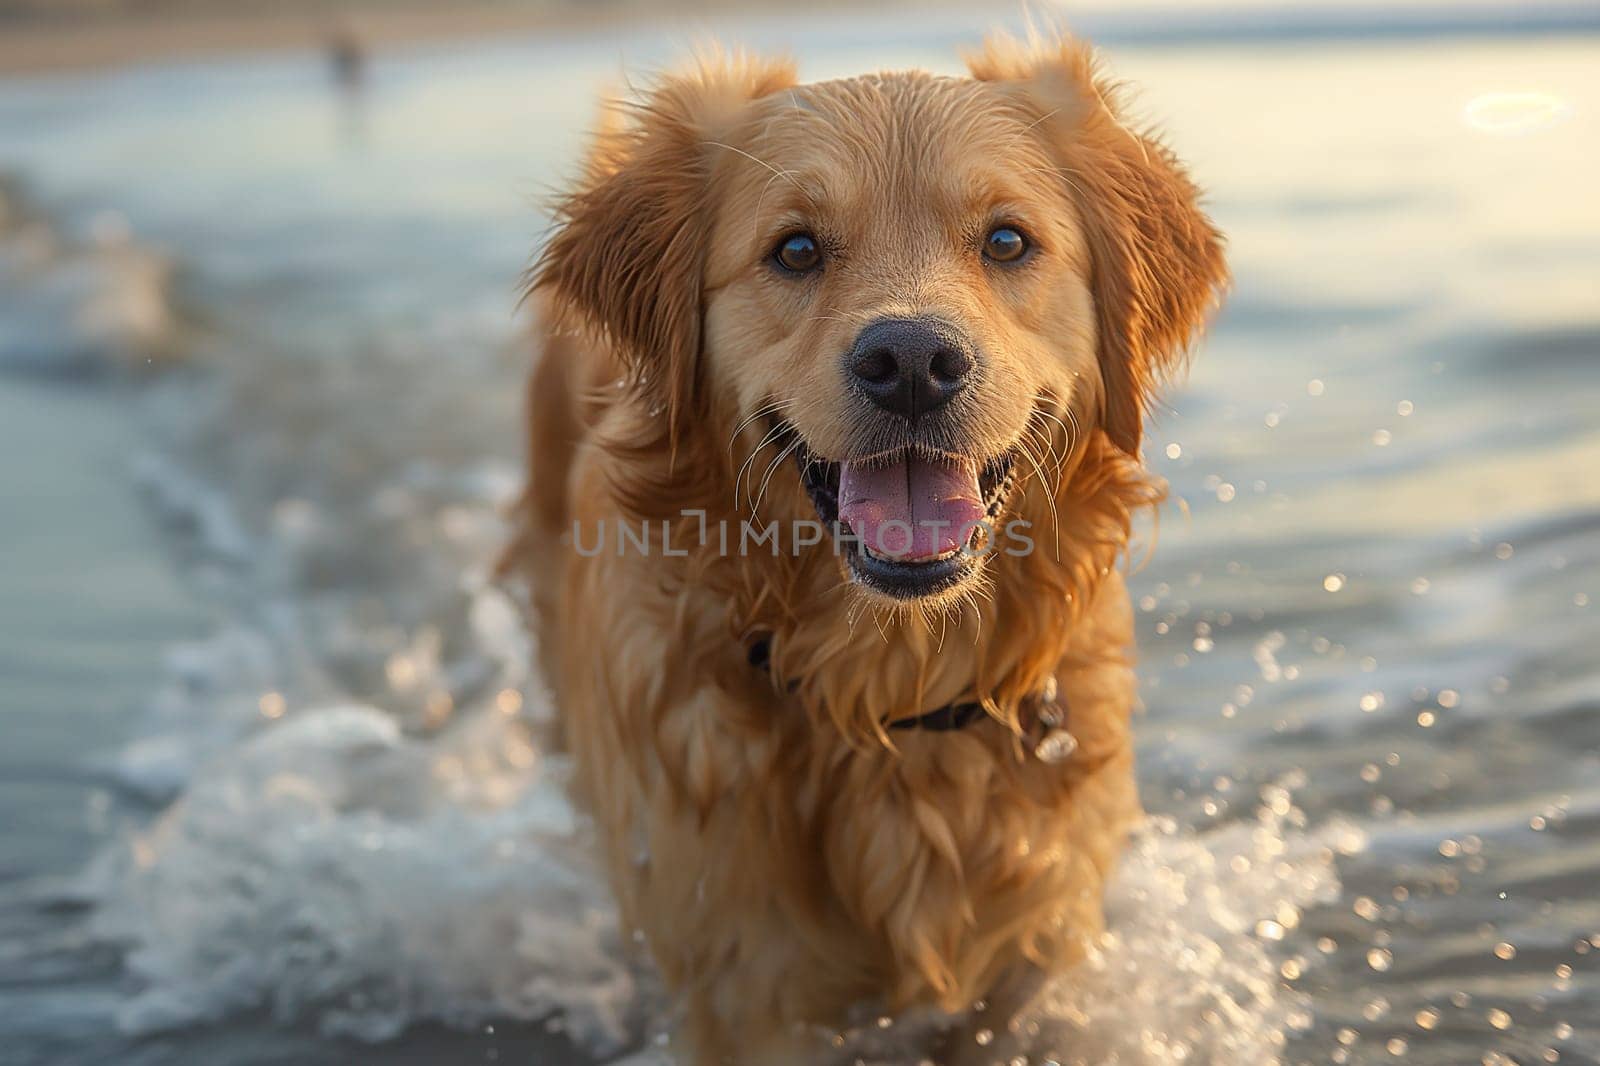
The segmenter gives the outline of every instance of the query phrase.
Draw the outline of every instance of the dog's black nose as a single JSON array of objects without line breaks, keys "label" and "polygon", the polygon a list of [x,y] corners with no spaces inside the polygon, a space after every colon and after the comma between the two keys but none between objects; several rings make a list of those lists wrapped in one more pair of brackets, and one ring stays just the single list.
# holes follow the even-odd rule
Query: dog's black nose
[{"label": "dog's black nose", "polygon": [[968,384],[974,364],[969,345],[960,333],[947,324],[930,318],[879,319],[862,331],[844,363],[852,381],[881,408],[913,420],[944,405]]}]

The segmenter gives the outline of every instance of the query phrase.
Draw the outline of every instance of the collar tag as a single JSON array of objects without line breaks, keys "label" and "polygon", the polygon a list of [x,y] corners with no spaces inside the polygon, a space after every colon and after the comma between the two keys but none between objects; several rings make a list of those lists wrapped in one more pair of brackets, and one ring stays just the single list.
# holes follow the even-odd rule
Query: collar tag
[{"label": "collar tag", "polygon": [[1079,745],[1077,739],[1067,729],[1056,726],[1048,730],[1045,734],[1034,746],[1034,753],[1037,758],[1048,764],[1060,763],[1070,758],[1077,750]]}]

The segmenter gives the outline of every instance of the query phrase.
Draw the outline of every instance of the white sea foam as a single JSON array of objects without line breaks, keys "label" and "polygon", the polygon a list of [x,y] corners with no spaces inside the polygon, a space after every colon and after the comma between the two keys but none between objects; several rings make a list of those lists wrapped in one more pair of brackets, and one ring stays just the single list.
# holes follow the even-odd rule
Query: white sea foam
[{"label": "white sea foam", "polygon": [[313,1021],[328,1033],[381,1041],[423,1018],[466,1026],[497,1018],[535,1019],[558,1013],[571,1034],[598,1055],[619,1049],[638,1001],[633,973],[617,938],[615,919],[577,841],[575,820],[562,795],[563,761],[536,752],[523,722],[489,708],[432,739],[405,735],[394,718],[370,706],[348,705],[295,711],[207,761],[163,816],[90,872],[99,935],[128,946],[127,967],[141,987],[122,1007],[118,1019],[131,1033],[149,1033],[263,1008],[279,1020]]},{"label": "white sea foam", "polygon": [[[1036,1006],[1019,1023],[1032,1061],[1072,1066],[1154,1066],[1158,1064],[1207,1063],[1252,1066],[1276,1064],[1292,1034],[1312,1024],[1310,1002],[1284,979],[1277,941],[1306,908],[1336,899],[1339,889],[1335,858],[1364,846],[1359,832],[1340,822],[1312,834],[1295,828],[1300,815],[1287,804],[1288,792],[1275,785],[1253,824],[1241,823],[1198,835],[1165,818],[1151,818],[1136,832],[1107,895],[1108,932],[1087,961],[1049,987]],[[879,1023],[850,1034],[845,1061],[891,1066],[920,1061],[920,1049],[909,1054],[895,1048],[897,1022],[884,1029]],[[1310,960],[1293,959],[1291,967],[1309,968]]]}]

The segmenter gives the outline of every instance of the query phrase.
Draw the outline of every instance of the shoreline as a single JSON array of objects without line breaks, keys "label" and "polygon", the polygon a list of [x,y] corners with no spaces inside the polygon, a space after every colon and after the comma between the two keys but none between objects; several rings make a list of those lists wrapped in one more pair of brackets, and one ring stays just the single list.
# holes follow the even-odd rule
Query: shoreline
[{"label": "shoreline", "polygon": [[[642,0],[622,0],[592,8],[538,0],[470,0],[444,8],[361,0],[334,11],[291,3],[275,10],[194,10],[179,5],[142,12],[51,16],[0,11],[0,79],[84,72],[103,72],[136,66],[257,54],[334,49],[352,42],[364,56],[409,46],[469,42],[544,31],[559,33],[626,25],[667,24],[699,17],[714,17],[756,10],[781,10],[776,3],[676,2],[654,6]],[[842,0],[821,0],[821,9],[842,9]]]},{"label": "shoreline", "polygon": [[213,11],[166,10],[149,13],[0,19],[0,78],[88,71],[108,71],[132,66],[250,54],[327,49],[339,40],[354,40],[364,52],[415,44],[480,39],[544,29],[565,30],[607,23],[636,12],[631,4],[608,8],[599,14],[543,4],[472,0],[448,9],[358,4],[337,12],[294,6],[278,10]]},{"label": "shoreline", "polygon": [[[541,32],[563,35],[611,28],[676,27],[729,16],[790,13],[775,0],[668,0],[656,6],[647,0],[611,0],[584,8],[572,0],[466,0],[443,11],[417,0],[345,0],[333,11],[310,0],[287,0],[273,9],[199,7],[196,0],[153,0],[140,10],[129,10],[132,0],[60,0],[69,10],[44,11],[27,0],[0,0],[0,81],[231,57],[322,51],[341,63],[410,47],[472,43]],[[1164,6],[1165,0],[1141,0],[1123,8],[1099,0],[1074,5],[1066,26],[1100,44],[1185,45],[1434,41],[1444,39],[1600,35],[1600,10],[1577,0],[1547,0],[1529,5],[1486,0],[1453,10],[1412,0],[1381,14],[1374,4],[1357,4],[1347,9],[1315,5],[1299,11],[1285,0],[1259,5],[1243,0],[1218,0],[1189,9]],[[959,13],[962,9],[946,0],[914,8],[909,0],[883,0],[870,6],[878,13]],[[819,0],[809,13],[853,13],[861,7],[841,0]],[[994,23],[1008,21],[997,11]]]}]

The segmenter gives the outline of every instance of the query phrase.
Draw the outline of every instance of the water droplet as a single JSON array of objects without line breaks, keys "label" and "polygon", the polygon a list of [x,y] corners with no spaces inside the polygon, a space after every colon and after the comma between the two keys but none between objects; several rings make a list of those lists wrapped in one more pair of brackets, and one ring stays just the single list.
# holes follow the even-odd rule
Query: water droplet
[{"label": "water droplet", "polygon": [[1509,1029],[1512,1025],[1512,1019],[1509,1013],[1499,1008],[1488,1010],[1485,1018],[1495,1028],[1501,1030]]},{"label": "water droplet", "polygon": [[1379,429],[1373,433],[1372,441],[1375,446],[1382,447],[1389,445],[1392,441],[1392,433],[1386,429]]},{"label": "water droplet", "polygon": [[1325,383],[1319,379],[1311,379],[1307,384],[1307,391],[1308,395],[1315,397],[1323,395],[1325,391]]},{"label": "water droplet", "polygon": [[1494,953],[1497,958],[1508,961],[1514,959],[1517,952],[1515,946],[1508,942],[1499,942],[1494,949]]},{"label": "water droplet", "polygon": [[989,1029],[985,1028],[980,1030],[976,1033],[974,1038],[976,1043],[980,1046],[987,1046],[992,1043],[994,1036],[993,1032]]},{"label": "water droplet", "polygon": [[1414,412],[1414,404],[1408,400],[1402,400],[1397,404],[1396,413],[1402,417],[1408,417]]},{"label": "water droplet", "polygon": [[1440,1013],[1432,1008],[1425,1008],[1417,1012],[1415,1016],[1415,1023],[1418,1028],[1430,1031],[1435,1029],[1440,1019]]},{"label": "water droplet", "polygon": [[1408,1049],[1407,1041],[1403,1038],[1399,1037],[1395,1037],[1388,1040],[1386,1044],[1386,1049],[1391,1056],[1399,1057],[1405,1055]]},{"label": "water droplet", "polygon": [[1178,443],[1174,442],[1167,445],[1165,451],[1166,457],[1174,461],[1182,457],[1182,448]]},{"label": "water droplet", "polygon": [[1393,959],[1392,955],[1387,949],[1374,948],[1369,950],[1366,957],[1369,967],[1378,972],[1386,972],[1391,968]]},{"label": "water droplet", "polygon": [[1346,578],[1344,574],[1335,572],[1328,575],[1324,578],[1323,585],[1324,589],[1329,592],[1338,592],[1345,586]]}]

